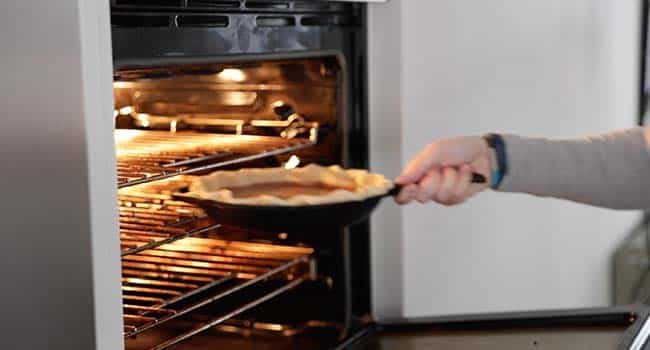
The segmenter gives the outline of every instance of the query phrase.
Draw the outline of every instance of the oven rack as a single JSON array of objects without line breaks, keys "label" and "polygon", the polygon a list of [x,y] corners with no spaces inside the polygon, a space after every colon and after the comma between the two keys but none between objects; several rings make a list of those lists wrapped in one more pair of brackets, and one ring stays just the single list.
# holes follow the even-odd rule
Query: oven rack
[{"label": "oven rack", "polygon": [[173,200],[168,193],[186,185],[186,178],[180,178],[120,190],[118,198],[120,215],[120,236],[122,251],[122,284],[124,323],[124,335],[127,339],[196,310],[242,292],[263,281],[270,279],[285,281],[277,288],[260,296],[236,305],[235,309],[203,322],[201,326],[157,345],[152,349],[165,349],[205,329],[206,325],[217,325],[299,285],[307,275],[314,273],[311,258],[313,250],[309,248],[204,238],[220,226],[210,221],[202,210],[190,204]]},{"label": "oven rack", "polygon": [[123,256],[134,254],[182,239],[207,233],[220,227],[221,225],[208,222],[205,213],[200,209],[187,203],[173,200],[169,194],[158,194],[134,191],[130,189],[121,191],[118,196],[121,254]]},{"label": "oven rack", "polygon": [[305,277],[299,277],[276,289],[246,303],[222,315],[215,317],[204,323],[190,330],[149,349],[152,350],[162,350],[173,346],[200,333],[219,325],[231,318],[239,315],[292,289],[296,287],[305,281]]},{"label": "oven rack", "polygon": [[235,294],[268,279],[279,279],[287,282],[262,296],[238,306],[233,310],[218,316],[204,323],[199,327],[161,344],[153,349],[164,349],[202,331],[217,325],[299,285],[313,272],[311,257],[313,250],[308,248],[223,240],[208,238],[188,238],[123,257],[122,262],[122,288],[124,308],[124,335],[127,339],[152,328]]},{"label": "oven rack", "polygon": [[237,135],[188,132],[177,132],[125,129],[117,129],[114,134],[116,147],[118,184],[118,188],[122,188],[172,177],[185,174],[195,174],[218,168],[260,159],[299,150],[316,144],[315,139],[295,138],[286,138],[270,136]]}]

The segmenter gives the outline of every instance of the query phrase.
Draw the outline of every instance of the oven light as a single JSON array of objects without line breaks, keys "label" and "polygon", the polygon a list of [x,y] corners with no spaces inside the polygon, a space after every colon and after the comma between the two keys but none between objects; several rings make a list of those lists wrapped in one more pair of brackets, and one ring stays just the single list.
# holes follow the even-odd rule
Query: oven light
[{"label": "oven light", "polygon": [[149,115],[144,113],[139,113],[138,115],[137,113],[136,119],[139,121],[141,126],[144,127],[148,127],[150,124],[149,119]]},{"label": "oven light", "polygon": [[230,91],[228,92],[223,92],[221,98],[222,103],[227,106],[249,106],[253,104],[257,99],[257,93],[246,92],[236,91]]},{"label": "oven light", "polygon": [[127,106],[119,109],[119,113],[122,115],[127,115],[131,114],[134,110],[135,109],[131,106]]},{"label": "oven light", "polygon": [[282,325],[278,324],[266,324],[263,328],[267,330],[276,331],[283,331],[284,329],[284,327]]},{"label": "oven light", "polygon": [[114,82],[113,85],[114,88],[127,88],[131,86],[131,84],[130,82],[116,81],[118,82]]},{"label": "oven light", "polygon": [[[130,129],[118,129],[114,131],[115,144],[119,146],[121,144],[126,143],[131,140],[140,135],[142,131]],[[118,151],[119,153],[119,148]]]},{"label": "oven light", "polygon": [[300,163],[300,159],[296,155],[292,155],[287,161],[284,165],[284,168],[287,169],[293,169],[297,167]]},{"label": "oven light", "polygon": [[177,131],[177,127],[178,121],[176,120],[172,120],[170,123],[170,132],[175,133]]},{"label": "oven light", "polygon": [[240,82],[245,81],[246,77],[243,71],[239,69],[233,68],[226,68],[217,74],[218,77],[223,80],[227,80],[235,82]]}]

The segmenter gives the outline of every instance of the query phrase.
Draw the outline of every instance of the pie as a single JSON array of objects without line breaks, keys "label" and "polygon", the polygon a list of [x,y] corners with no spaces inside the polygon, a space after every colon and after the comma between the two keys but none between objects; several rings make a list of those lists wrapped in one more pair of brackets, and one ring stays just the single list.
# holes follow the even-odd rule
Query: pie
[{"label": "pie", "polygon": [[260,205],[281,205],[290,206],[328,204],[351,201],[359,201],[372,197],[385,194],[394,186],[392,182],[381,175],[372,173],[361,169],[344,169],[338,166],[323,166],[311,164],[301,168],[290,169],[278,168],[249,168],[233,171],[218,171],[206,176],[196,177],[192,181],[188,195],[200,198],[214,200],[220,202],[235,204]]}]

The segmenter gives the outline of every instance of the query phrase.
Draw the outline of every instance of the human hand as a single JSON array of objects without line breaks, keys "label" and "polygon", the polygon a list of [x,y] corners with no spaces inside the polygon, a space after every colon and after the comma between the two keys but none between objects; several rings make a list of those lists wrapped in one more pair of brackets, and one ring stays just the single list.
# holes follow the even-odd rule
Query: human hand
[{"label": "human hand", "polygon": [[[404,186],[395,199],[398,204],[406,204],[415,199],[422,204],[431,200],[444,205],[452,205],[461,203],[473,195],[489,187],[491,180],[490,164],[493,156],[485,140],[481,137],[471,136],[437,140],[427,146],[411,160],[402,173],[395,181]],[[484,175],[487,182],[480,184],[471,184],[472,172]]]}]

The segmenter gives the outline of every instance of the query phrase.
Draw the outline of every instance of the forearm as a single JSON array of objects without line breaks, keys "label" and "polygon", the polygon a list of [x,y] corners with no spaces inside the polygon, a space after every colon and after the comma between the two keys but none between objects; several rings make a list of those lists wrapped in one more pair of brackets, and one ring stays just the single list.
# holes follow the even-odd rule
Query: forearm
[{"label": "forearm", "polygon": [[528,138],[511,135],[504,135],[508,165],[508,172],[498,189],[504,192],[521,192],[540,196],[561,198],[592,205],[617,209],[641,209],[650,208],[650,158],[646,136],[647,130],[637,128],[599,136],[579,139],[553,140],[538,138]]}]

